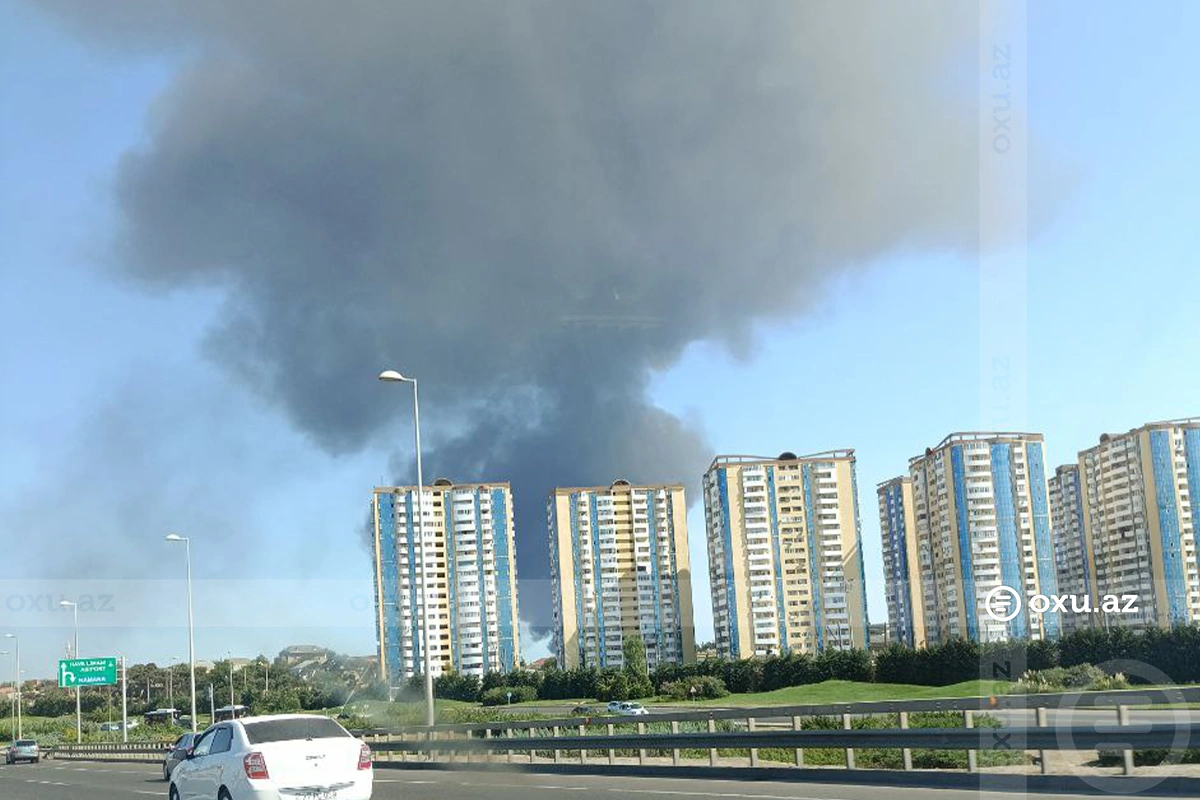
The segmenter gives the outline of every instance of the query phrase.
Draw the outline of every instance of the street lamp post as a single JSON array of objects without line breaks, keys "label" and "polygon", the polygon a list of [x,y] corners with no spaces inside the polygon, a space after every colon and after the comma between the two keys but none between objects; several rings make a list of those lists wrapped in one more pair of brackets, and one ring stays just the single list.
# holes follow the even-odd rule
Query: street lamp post
[{"label": "street lamp post", "polygon": [[195,668],[194,624],[193,607],[192,574],[190,554],[190,538],[171,533],[164,538],[169,542],[182,542],[185,546],[185,555],[187,571],[187,597],[188,619],[189,649],[191,712],[191,722],[192,732],[196,733],[198,729],[197,722]]},{"label": "street lamp post", "polygon": [[[10,721],[12,730],[11,737],[14,742],[17,738],[16,724],[15,691],[15,686],[17,678],[14,666],[14,690]],[[5,650],[0,652],[0,656],[5,656],[10,655],[9,651]]]},{"label": "street lamp post", "polygon": [[230,706],[231,718],[236,718],[236,714],[234,710],[236,705],[234,697],[234,675],[231,651],[227,651],[227,661],[229,669],[230,695]]},{"label": "street lamp post", "polygon": [[[73,609],[74,617],[74,638],[73,655],[76,659],[80,658],[79,641],[78,614],[78,603],[71,601],[63,600],[58,604],[62,607],[69,607]],[[77,744],[82,744],[81,709],[81,698],[80,687],[76,684],[75,688],[77,719]]]},{"label": "street lamp post", "polygon": [[17,738],[23,738],[22,715],[22,703],[20,657],[19,637],[15,634],[11,633],[6,633],[5,638],[14,639],[15,676],[16,702]]},{"label": "street lamp post", "polygon": [[424,501],[418,389],[417,379],[409,378],[394,370],[386,370],[379,375],[379,380],[386,382],[399,382],[412,384],[417,480],[417,528],[420,546],[422,593],[421,612],[422,610],[426,719],[426,726],[435,725],[431,647],[431,624],[429,610],[429,581],[424,528]]}]

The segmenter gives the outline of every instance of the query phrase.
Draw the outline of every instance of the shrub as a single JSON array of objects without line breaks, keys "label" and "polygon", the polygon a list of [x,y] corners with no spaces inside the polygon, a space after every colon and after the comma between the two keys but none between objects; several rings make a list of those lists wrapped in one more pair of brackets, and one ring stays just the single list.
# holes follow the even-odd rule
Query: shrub
[{"label": "shrub", "polygon": [[1043,670],[1030,670],[1023,674],[1013,689],[1014,693],[1027,694],[1066,691],[1101,691],[1128,688],[1129,682],[1123,674],[1107,675],[1098,667],[1088,664],[1079,664],[1067,668],[1059,667]]},{"label": "shrub", "polygon": [[1112,691],[1126,689],[1130,688],[1130,683],[1126,676],[1119,672],[1112,675],[1103,675],[1087,688],[1098,691]]},{"label": "shrub", "polygon": [[[1165,762],[1183,764],[1200,764],[1200,749],[1192,749],[1169,751],[1165,749],[1141,750],[1134,750],[1134,766],[1159,766]],[[1097,750],[1098,759],[1097,766],[1116,766],[1123,763],[1123,756],[1122,751],[1116,750]]]},{"label": "shrub", "polygon": [[[660,690],[660,694],[674,700],[707,699],[715,699],[724,697],[730,694],[721,679],[713,676],[701,676],[689,679],[684,679],[664,684]],[[695,694],[691,693],[694,687]]]},{"label": "shrub", "polygon": [[511,702],[515,703],[532,701],[539,699],[536,690],[529,686],[514,686],[510,687],[497,687],[483,692],[479,699],[483,706],[494,706],[505,705],[510,702],[509,693],[511,693]]}]

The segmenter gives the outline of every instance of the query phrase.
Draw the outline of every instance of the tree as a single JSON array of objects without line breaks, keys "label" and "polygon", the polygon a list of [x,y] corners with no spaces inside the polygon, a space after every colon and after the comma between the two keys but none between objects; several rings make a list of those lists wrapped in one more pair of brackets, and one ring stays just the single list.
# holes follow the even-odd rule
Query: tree
[{"label": "tree", "polygon": [[629,678],[627,672],[614,670],[602,673],[598,680],[596,694],[598,700],[605,701],[624,701],[631,698]]},{"label": "tree", "polygon": [[646,654],[645,644],[639,634],[625,638],[623,644],[624,666],[624,673],[628,688],[628,696],[634,698],[646,697],[654,693],[654,689],[649,677]]},{"label": "tree", "polygon": [[473,675],[464,675],[452,670],[434,679],[434,695],[439,698],[471,702],[476,702],[479,698],[481,687],[480,679]]},{"label": "tree", "polygon": [[645,644],[640,635],[625,637],[623,644],[624,668],[630,678],[648,677],[648,671]]}]

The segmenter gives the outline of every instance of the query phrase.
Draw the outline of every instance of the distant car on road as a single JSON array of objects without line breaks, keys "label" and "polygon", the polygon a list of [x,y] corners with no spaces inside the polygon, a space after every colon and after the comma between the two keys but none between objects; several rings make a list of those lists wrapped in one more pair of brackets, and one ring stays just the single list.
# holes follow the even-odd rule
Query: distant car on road
[{"label": "distant car on road", "polygon": [[[115,722],[106,722],[101,724],[100,727],[101,732],[118,732],[122,730],[122,723],[114,721]],[[138,720],[128,720],[128,729],[131,730],[139,726]]]},{"label": "distant car on road", "polygon": [[607,706],[607,711],[610,713],[620,713],[622,705],[624,705],[624,703],[620,701],[610,701]]},{"label": "distant car on road", "polygon": [[592,716],[596,714],[596,709],[587,705],[578,705],[573,708],[571,712],[573,716]]},{"label": "distant car on road", "polygon": [[649,712],[645,707],[637,703],[626,702],[621,703],[617,713],[623,716],[636,716],[647,715]]},{"label": "distant car on road", "polygon": [[38,744],[35,740],[29,739],[18,739],[7,749],[5,759],[7,764],[11,765],[23,761],[38,764],[40,760],[40,749]]},{"label": "distant car on road", "polygon": [[373,767],[370,749],[334,720],[323,716],[291,714],[241,718],[218,723],[199,735],[184,759],[170,775],[169,800],[297,800],[301,798],[348,800],[370,800],[373,790]]},{"label": "distant car on road", "polygon": [[165,781],[170,781],[171,775],[177,765],[186,759],[188,750],[198,735],[189,732],[180,736],[171,744],[167,748],[163,764],[163,775]]}]

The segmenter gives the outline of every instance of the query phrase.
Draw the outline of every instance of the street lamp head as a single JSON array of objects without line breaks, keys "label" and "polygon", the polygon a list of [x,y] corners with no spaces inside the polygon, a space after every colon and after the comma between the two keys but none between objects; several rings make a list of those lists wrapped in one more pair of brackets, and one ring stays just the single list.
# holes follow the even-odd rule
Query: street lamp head
[{"label": "street lamp head", "polygon": [[74,607],[77,603],[70,601],[66,600],[62,600],[59,604],[60,607]]},{"label": "street lamp head", "polygon": [[165,536],[165,541],[172,542],[180,542],[187,541],[186,538],[174,533],[170,533]]},{"label": "street lamp head", "polygon": [[11,639],[16,639],[18,635],[11,633],[5,633],[3,637]]},{"label": "street lamp head", "polygon": [[406,377],[399,372],[394,370],[386,370],[380,373],[379,378],[380,381],[389,382],[411,382],[412,379]]}]

